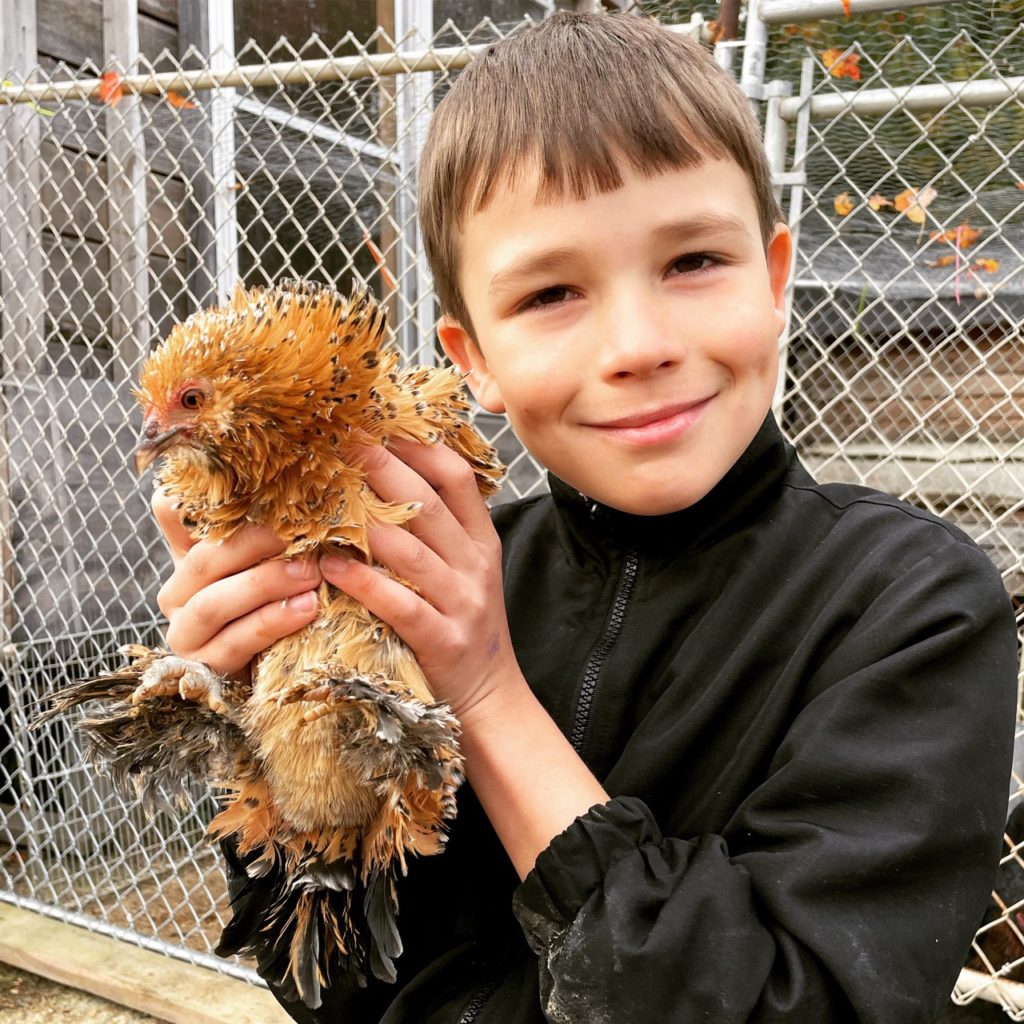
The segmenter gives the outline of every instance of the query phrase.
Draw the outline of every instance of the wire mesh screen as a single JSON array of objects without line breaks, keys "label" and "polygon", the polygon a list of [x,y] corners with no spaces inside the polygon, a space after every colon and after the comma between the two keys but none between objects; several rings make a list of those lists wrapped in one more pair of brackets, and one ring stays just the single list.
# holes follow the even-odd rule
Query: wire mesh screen
[{"label": "wire mesh screen", "polygon": [[[409,361],[434,362],[436,309],[415,221],[415,164],[430,111],[466,61],[545,4],[502,0],[502,19],[393,36],[241,46],[235,54],[164,53],[129,67],[6,69],[4,79],[57,89],[0,110],[0,309],[3,357],[0,410],[0,649],[4,716],[0,736],[0,897],[251,979],[252,971],[211,956],[226,904],[217,857],[200,839],[214,801],[148,820],[80,763],[74,738],[60,722],[29,736],[31,702],[59,685],[114,665],[121,642],[159,639],[155,592],[170,567],[144,492],[128,467],[139,419],[128,389],[145,354],[175,321],[245,285],[306,276],[347,290],[364,282],[385,302],[396,341]],[[807,176],[787,197],[799,241],[782,415],[786,431],[819,477],[868,482],[949,517],[973,534],[1002,568],[1010,593],[1024,593],[1024,452],[1021,448],[1024,176],[1017,163],[1024,130],[1021,98],[1022,2],[971,1],[956,5],[967,21],[925,10],[772,27],[768,72],[802,92],[788,109],[789,169]],[[871,115],[851,108],[807,116],[808,103],[877,87],[994,81],[1005,90],[974,106],[953,97],[926,114],[897,102]],[[984,931],[1016,938],[1011,969],[980,935],[973,964],[981,981],[957,991],[966,1000],[1024,961],[1016,903],[1009,891]],[[512,471],[500,501],[544,487],[543,473],[499,419],[478,414]],[[433,53],[431,71],[382,62],[393,50]],[[657,1],[644,8],[678,22],[703,5]],[[229,80],[217,88],[196,79],[207,69]],[[1017,870],[1017,846],[1010,846],[1004,868]]]}]

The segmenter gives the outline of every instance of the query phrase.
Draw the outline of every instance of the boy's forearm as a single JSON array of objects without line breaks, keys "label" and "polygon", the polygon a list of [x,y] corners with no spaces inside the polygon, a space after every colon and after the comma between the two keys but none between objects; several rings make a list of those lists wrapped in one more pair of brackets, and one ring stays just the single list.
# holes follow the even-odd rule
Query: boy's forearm
[{"label": "boy's forearm", "polygon": [[467,777],[521,878],[526,878],[539,853],[578,816],[610,798],[520,676],[498,688],[462,718],[462,743]]}]

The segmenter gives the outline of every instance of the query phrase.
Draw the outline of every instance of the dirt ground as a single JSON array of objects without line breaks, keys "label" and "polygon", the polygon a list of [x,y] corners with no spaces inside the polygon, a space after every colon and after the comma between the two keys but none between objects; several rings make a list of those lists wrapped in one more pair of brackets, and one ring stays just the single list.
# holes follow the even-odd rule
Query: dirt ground
[{"label": "dirt ground", "polygon": [[0,963],[0,1024],[95,1024],[161,1024],[156,1018],[128,1009]]}]

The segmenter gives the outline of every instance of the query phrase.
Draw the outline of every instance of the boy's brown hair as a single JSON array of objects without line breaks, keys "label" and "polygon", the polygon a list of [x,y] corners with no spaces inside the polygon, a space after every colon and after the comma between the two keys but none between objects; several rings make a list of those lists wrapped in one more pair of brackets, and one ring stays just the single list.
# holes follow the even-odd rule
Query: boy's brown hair
[{"label": "boy's brown hair", "polygon": [[697,166],[706,158],[732,158],[747,174],[756,202],[765,246],[781,216],[756,120],[738,86],[702,46],[645,18],[635,16],[559,13],[489,48],[464,70],[434,113],[419,166],[419,212],[424,243],[441,309],[472,334],[473,328],[459,288],[459,231],[467,215],[484,208],[498,186],[538,159],[542,170],[538,201],[610,191],[621,186],[620,160],[647,174]]}]

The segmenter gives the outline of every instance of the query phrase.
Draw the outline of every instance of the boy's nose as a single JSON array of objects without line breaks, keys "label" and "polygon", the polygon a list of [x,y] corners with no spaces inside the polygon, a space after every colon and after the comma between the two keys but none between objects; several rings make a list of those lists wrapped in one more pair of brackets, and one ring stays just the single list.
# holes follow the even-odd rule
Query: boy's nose
[{"label": "boy's nose", "polygon": [[632,376],[641,377],[678,365],[684,359],[684,347],[677,324],[675,330],[650,309],[635,310],[613,317],[609,323],[600,349],[599,364],[603,377],[620,379]]}]

